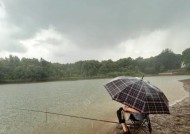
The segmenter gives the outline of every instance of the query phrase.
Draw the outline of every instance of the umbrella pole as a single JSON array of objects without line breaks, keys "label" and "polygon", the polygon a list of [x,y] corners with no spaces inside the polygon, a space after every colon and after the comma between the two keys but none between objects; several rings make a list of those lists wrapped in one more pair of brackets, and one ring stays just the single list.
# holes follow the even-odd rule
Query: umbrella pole
[{"label": "umbrella pole", "polygon": [[142,79],[143,81],[144,76],[143,74]]},{"label": "umbrella pole", "polygon": [[46,124],[47,122],[47,107],[46,110],[45,114],[46,112]]}]

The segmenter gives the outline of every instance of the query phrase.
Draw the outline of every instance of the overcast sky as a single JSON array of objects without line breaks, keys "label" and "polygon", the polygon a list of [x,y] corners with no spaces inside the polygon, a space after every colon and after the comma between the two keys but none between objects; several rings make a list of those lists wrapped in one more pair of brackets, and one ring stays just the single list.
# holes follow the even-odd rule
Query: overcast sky
[{"label": "overcast sky", "polygon": [[99,61],[111,59],[114,61],[122,58],[131,57],[135,59],[140,56],[146,58],[157,55],[164,49],[167,48],[171,49],[176,53],[181,54],[183,50],[190,47],[190,0],[0,0],[0,57],[6,57],[11,54],[19,57],[36,58],[43,58],[50,62],[71,63],[81,60],[99,60]]}]

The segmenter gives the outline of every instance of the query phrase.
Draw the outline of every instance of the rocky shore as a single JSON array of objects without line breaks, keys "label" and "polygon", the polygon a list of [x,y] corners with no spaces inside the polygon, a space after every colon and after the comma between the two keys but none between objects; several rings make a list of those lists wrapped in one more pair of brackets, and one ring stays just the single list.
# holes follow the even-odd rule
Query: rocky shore
[{"label": "rocky shore", "polygon": [[[170,107],[170,115],[150,115],[150,118],[152,126],[152,134],[190,134],[190,96],[188,96],[188,97],[181,101]],[[186,80],[181,80],[182,83],[183,81],[184,89],[188,92],[186,93],[190,93],[190,79]],[[111,133],[117,134],[118,132],[118,128]],[[117,126],[115,127],[117,128]]]}]

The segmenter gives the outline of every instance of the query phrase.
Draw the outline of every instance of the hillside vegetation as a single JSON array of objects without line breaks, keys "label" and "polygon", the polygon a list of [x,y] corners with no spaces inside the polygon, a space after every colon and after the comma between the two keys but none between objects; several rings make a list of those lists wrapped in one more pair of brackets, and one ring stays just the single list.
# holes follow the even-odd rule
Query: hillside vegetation
[{"label": "hillside vegetation", "polygon": [[[184,74],[189,73],[190,69],[190,47],[189,49],[184,50],[182,55],[180,54],[176,54],[169,49],[165,49],[157,56],[144,59],[141,57],[133,59],[131,57],[120,59],[116,61],[112,61],[111,59],[103,61],[90,60],[84,61],[79,61],[74,63],[64,64],[56,63],[52,63],[41,58],[40,60],[33,58],[34,59],[24,58],[20,59],[16,56],[9,55],[11,56],[4,58],[0,58],[0,83],[9,82],[19,82],[42,81],[65,80],[71,79],[75,79],[98,78],[102,78],[113,77],[121,75],[140,76],[144,74],[156,75],[156,74],[173,70],[183,70],[178,72],[178,74],[182,73]],[[185,69],[180,69],[182,64],[185,66]]]}]

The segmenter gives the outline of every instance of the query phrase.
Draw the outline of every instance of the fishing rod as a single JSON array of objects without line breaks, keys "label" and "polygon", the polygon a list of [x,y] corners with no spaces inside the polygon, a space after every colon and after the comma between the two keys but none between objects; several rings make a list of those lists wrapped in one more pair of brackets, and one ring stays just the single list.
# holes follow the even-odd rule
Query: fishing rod
[{"label": "fishing rod", "polygon": [[83,119],[90,120],[103,122],[110,123],[118,124],[118,122],[104,120],[91,118],[79,116],[72,115],[59,113],[45,111],[37,110],[26,109],[22,109],[12,108],[16,110],[28,111],[41,113],[45,113],[46,115],[46,122],[47,120],[47,114],[51,114],[56,115],[65,116],[74,118],[78,118]]},{"label": "fishing rod", "polygon": [[[68,117],[77,118],[88,120],[97,121],[109,123],[118,124],[118,122],[104,120],[91,118],[79,116],[72,115],[59,113],[51,112],[46,111],[46,113],[45,111],[37,110],[26,109],[22,109],[12,108],[12,109],[25,111],[36,112],[41,113],[45,113],[46,114],[46,123],[47,121],[47,114],[51,114],[55,115],[64,116]],[[150,121],[152,122],[161,126],[162,125],[154,121]],[[126,123],[126,125],[131,125],[131,123]]]}]

